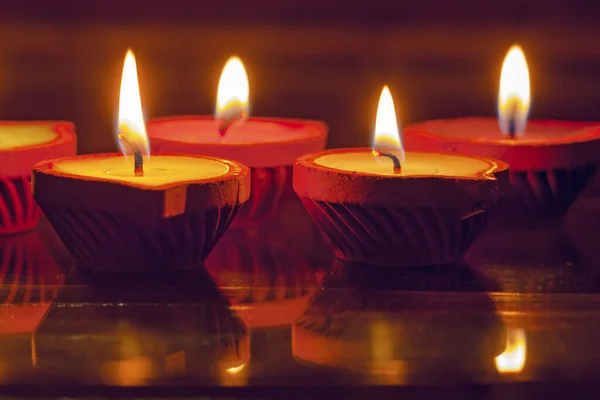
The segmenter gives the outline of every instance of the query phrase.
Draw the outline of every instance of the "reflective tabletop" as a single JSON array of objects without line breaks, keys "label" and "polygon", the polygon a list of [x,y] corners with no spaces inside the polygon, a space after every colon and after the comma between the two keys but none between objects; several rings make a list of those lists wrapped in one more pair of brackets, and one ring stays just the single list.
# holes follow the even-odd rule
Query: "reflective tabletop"
[{"label": "reflective tabletop", "polygon": [[597,240],[600,229],[600,199],[580,199],[560,227],[502,232],[486,232],[478,239],[462,263],[432,267],[379,267],[338,261],[299,203],[290,202],[279,222],[256,230],[227,232],[207,260],[205,267],[161,275],[102,275],[79,272],[49,224],[42,220],[37,230],[24,235],[0,238],[0,393],[72,396],[106,390],[116,393],[154,396],[242,394],[273,395],[272,388],[287,390],[285,397],[325,394],[329,390],[344,390],[349,397],[358,396],[362,391],[428,389],[413,393],[450,396],[455,389],[484,390],[476,393],[495,398],[505,388],[521,393],[541,388],[556,393],[590,386],[600,377],[600,347],[596,341],[600,326],[600,253]]}]

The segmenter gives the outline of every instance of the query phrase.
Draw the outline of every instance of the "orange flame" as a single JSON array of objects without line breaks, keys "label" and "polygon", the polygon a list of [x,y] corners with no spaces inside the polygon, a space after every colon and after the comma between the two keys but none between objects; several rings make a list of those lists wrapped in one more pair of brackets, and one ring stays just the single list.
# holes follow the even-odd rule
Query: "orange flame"
[{"label": "orange flame", "polygon": [[215,113],[217,118],[230,118],[241,114],[245,116],[249,113],[249,81],[242,61],[237,57],[231,57],[227,62],[224,67],[219,81],[217,94],[216,111]]},{"label": "orange flame", "polygon": [[378,105],[373,146],[373,155],[380,156],[383,151],[389,153],[393,153],[402,163],[404,160],[404,150],[396,117],[396,113],[393,99],[388,86],[384,86],[381,93]]},{"label": "orange flame", "polygon": [[498,112],[500,129],[505,134],[509,134],[512,136],[522,135],[525,131],[530,105],[530,83],[529,72],[526,59],[522,49],[518,45],[514,45],[508,52],[504,60],[500,80],[498,100]]},{"label": "orange flame", "polygon": [[121,82],[119,104],[119,128],[118,133],[120,140],[118,141],[122,152],[126,156],[132,154],[134,148],[139,149],[143,156],[149,157],[150,153],[149,141],[146,133],[146,129],[142,109],[136,62],[135,57],[131,49],[127,51],[124,63]]}]

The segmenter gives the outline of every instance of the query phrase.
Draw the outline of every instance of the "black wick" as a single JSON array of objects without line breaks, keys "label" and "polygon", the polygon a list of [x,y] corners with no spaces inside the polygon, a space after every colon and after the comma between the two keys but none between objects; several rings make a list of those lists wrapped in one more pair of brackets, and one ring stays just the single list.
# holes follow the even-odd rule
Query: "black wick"
[{"label": "black wick", "polygon": [[134,176],[139,177],[144,177],[143,161],[143,157],[142,152],[139,146],[133,143],[127,139],[126,135],[122,134],[119,134],[119,139],[126,145],[130,148],[133,153],[134,157]]},{"label": "black wick", "polygon": [[389,158],[392,160],[393,164],[393,171],[396,175],[397,174],[401,172],[401,165],[399,160],[398,157],[391,153],[385,153],[378,150],[373,150],[373,154],[376,156],[380,156]]},{"label": "black wick", "polygon": [[519,108],[519,101],[516,101],[516,100],[511,103],[510,108],[508,126],[508,132],[509,136],[511,139],[515,139],[517,131],[517,116]]},{"label": "black wick", "polygon": [[245,119],[248,114],[246,110],[240,109],[239,112],[228,113],[229,115],[220,119],[223,121],[219,127],[219,133],[223,138],[227,132],[227,131],[234,122]]}]

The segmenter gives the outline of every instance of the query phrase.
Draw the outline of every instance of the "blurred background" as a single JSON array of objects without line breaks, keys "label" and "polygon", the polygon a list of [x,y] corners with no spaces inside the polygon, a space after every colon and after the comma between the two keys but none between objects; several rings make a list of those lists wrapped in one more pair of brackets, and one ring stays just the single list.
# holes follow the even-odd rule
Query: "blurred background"
[{"label": "blurred background", "polygon": [[250,77],[251,111],[254,115],[324,119],[331,127],[329,147],[369,145],[379,93],[384,82],[391,86],[403,123],[432,118],[494,114],[501,63],[508,48],[515,42],[522,44],[530,65],[533,99],[532,118],[600,120],[600,26],[597,21],[600,3],[588,2],[583,6],[571,1],[467,0],[380,0],[358,1],[311,0],[292,1],[272,0],[242,1],[152,0],[41,0],[4,2],[0,6],[0,119],[64,119],[76,122],[80,153],[113,151],[120,75],[125,51],[131,46],[137,55],[142,95],[147,118],[176,114],[213,114],[218,78],[225,60],[233,53],[242,57]]}]

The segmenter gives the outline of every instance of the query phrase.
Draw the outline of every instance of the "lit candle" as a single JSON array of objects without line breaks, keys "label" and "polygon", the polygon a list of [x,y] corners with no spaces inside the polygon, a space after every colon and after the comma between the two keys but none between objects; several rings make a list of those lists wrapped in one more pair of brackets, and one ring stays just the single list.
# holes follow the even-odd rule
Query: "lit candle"
[{"label": "lit candle", "polygon": [[129,50],[124,63],[119,110],[119,127],[118,140],[125,156],[117,154],[100,154],[56,159],[37,164],[34,168],[34,196],[79,266],[83,268],[108,270],[117,272],[150,271],[193,267],[201,264],[249,196],[249,169],[239,163],[210,157],[157,154],[151,156],[143,118],[134,54]]},{"label": "lit candle", "polygon": [[500,191],[508,178],[508,167],[505,163],[485,158],[427,153],[404,153],[391,95],[388,88],[384,86],[379,104],[373,149],[337,149],[300,157],[294,167],[294,188],[314,220],[331,243],[337,256],[345,260],[390,265],[419,265],[448,263],[460,259],[478,234],[489,212],[496,204]]},{"label": "lit candle", "polygon": [[225,65],[218,86],[215,116],[168,117],[151,120],[148,124],[148,133],[150,137],[153,151],[163,151],[187,154],[201,154],[232,159],[243,163],[252,169],[252,192],[248,203],[242,210],[234,225],[240,227],[256,226],[278,215],[280,201],[286,192],[291,192],[291,170],[294,160],[299,156],[324,149],[326,144],[327,128],[323,122],[316,121],[254,117],[249,117],[249,84],[245,69],[240,59],[233,56]]},{"label": "lit candle", "polygon": [[76,154],[76,142],[74,125],[69,122],[54,122],[50,121],[30,122],[0,122],[0,235],[17,233],[34,229],[41,214],[33,199],[30,186],[31,168],[34,164],[45,159],[72,155]]},{"label": "lit candle", "polygon": [[594,128],[592,123],[540,120],[527,121],[531,101],[529,75],[526,59],[520,47],[514,45],[507,54],[503,64],[498,97],[498,120],[491,118],[465,118],[427,121],[406,126],[405,137],[407,145],[416,150],[447,153],[468,154],[499,159],[510,164],[512,191],[507,202],[506,213],[499,213],[499,220],[510,223],[535,220],[539,221],[562,217],[596,171],[600,160],[600,129]]}]

